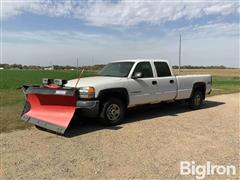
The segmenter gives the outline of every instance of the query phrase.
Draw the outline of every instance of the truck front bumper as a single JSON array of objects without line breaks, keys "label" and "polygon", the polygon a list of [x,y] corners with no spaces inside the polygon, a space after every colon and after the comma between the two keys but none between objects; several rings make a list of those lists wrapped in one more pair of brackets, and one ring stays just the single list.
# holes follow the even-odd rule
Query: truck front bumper
[{"label": "truck front bumper", "polygon": [[81,114],[82,115],[89,117],[97,117],[99,113],[99,100],[78,100],[76,104],[76,107]]}]

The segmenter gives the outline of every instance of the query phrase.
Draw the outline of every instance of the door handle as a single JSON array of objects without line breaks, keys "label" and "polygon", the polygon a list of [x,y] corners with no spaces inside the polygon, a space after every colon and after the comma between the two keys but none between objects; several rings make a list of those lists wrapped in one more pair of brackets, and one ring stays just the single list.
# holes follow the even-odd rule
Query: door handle
[{"label": "door handle", "polygon": [[156,85],[157,83],[157,81],[152,81],[152,85]]},{"label": "door handle", "polygon": [[168,81],[172,84],[173,82],[174,84],[174,80],[173,80]]}]

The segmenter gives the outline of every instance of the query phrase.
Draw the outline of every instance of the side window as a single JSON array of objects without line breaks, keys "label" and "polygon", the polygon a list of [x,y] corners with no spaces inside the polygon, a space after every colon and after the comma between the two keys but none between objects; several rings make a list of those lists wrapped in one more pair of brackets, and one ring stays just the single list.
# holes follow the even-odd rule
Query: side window
[{"label": "side window", "polygon": [[164,77],[171,76],[171,74],[168,64],[164,62],[154,62],[154,66],[155,65],[158,77]]},{"label": "side window", "polygon": [[149,62],[141,62],[136,65],[138,66],[136,66],[133,74],[136,72],[141,72],[143,74],[143,78],[148,78],[153,77],[153,73],[151,65]]}]

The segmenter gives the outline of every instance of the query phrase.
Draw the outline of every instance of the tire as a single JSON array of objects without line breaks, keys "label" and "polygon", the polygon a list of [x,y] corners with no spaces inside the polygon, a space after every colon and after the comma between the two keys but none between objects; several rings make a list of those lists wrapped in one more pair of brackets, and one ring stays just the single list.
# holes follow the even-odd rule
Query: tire
[{"label": "tire", "polygon": [[190,109],[191,109],[195,110],[200,108],[202,105],[203,99],[203,95],[201,91],[194,91],[190,99],[189,100],[189,105]]},{"label": "tire", "polygon": [[103,102],[100,114],[100,119],[101,123],[107,126],[112,126],[117,125],[121,123],[125,115],[126,108],[124,104],[120,99],[114,98],[109,98],[109,99],[104,102]]}]

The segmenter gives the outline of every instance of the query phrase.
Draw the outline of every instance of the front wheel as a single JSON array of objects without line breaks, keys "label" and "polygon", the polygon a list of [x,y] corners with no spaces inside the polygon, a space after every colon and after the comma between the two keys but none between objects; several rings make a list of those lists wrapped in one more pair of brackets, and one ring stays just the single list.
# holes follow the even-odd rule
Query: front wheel
[{"label": "front wheel", "polygon": [[203,95],[201,91],[197,91],[193,92],[193,93],[190,99],[189,100],[189,107],[194,110],[199,109],[202,105],[203,99]]},{"label": "front wheel", "polygon": [[120,99],[115,98],[111,98],[107,100],[102,104],[101,114],[100,112],[100,114],[101,122],[105,125],[111,126],[120,124],[121,123],[123,119],[125,114],[126,108],[124,104]]}]

